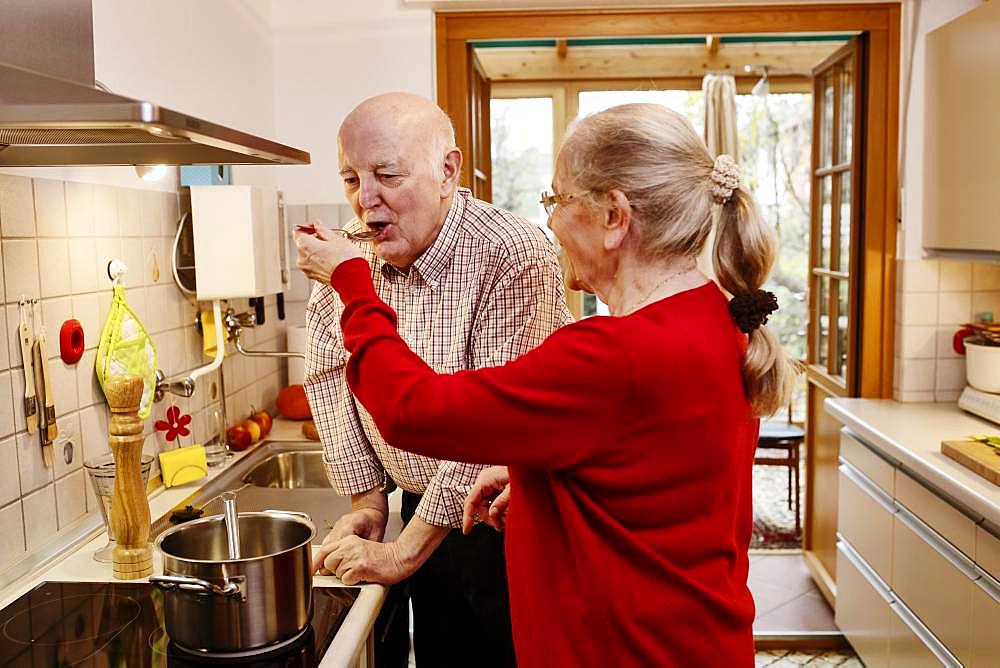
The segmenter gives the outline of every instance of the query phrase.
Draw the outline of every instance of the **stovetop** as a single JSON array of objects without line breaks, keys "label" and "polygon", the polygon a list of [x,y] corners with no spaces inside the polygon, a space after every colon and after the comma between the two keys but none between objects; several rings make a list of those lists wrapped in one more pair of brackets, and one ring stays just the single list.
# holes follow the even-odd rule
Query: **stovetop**
[{"label": "stovetop", "polygon": [[[167,638],[163,624],[163,592],[148,583],[44,582],[0,611],[0,666],[40,668],[50,666],[84,666],[98,668],[220,665],[220,659],[203,660],[185,653]],[[315,667],[328,648],[360,591],[358,587],[328,588],[313,588],[313,614],[310,626],[300,640],[278,651],[231,661],[243,667]]]}]

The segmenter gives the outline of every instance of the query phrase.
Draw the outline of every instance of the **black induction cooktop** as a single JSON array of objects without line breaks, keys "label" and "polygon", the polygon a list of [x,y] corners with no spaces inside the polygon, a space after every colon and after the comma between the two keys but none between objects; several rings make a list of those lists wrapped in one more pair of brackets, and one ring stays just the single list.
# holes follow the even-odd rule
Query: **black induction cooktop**
[{"label": "black induction cooktop", "polygon": [[166,666],[197,666],[230,663],[246,667],[316,667],[329,646],[360,591],[357,587],[331,588],[313,588],[313,619],[301,639],[276,651],[222,661],[217,657],[206,659],[188,654],[169,640],[163,626],[163,593],[149,583],[44,582],[0,611],[0,666],[40,668],[51,666],[86,666],[90,668],[140,668]]}]

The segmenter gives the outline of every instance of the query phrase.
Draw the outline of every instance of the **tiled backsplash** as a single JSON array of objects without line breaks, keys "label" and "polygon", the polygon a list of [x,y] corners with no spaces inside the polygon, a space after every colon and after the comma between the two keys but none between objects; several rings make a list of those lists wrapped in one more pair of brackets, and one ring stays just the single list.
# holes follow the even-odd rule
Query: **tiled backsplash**
[{"label": "tiled backsplash", "polygon": [[946,260],[918,259],[914,260],[899,260],[897,270],[896,337],[894,396],[898,401],[955,401],[965,385],[965,359],[952,350],[952,337],[961,324],[968,322],[982,312],[991,312],[995,320],[1000,321],[1000,265]]},{"label": "tiled backsplash", "polygon": [[[178,194],[0,174],[0,243],[2,255],[0,330],[7,333],[5,345],[0,345],[0,536],[0,572],[87,514],[98,511],[82,461],[107,451],[108,410],[94,371],[96,348],[113,297],[106,269],[109,258],[123,259],[130,269],[123,279],[127,301],[151,334],[164,372],[170,377],[207,363],[194,319],[199,307],[182,294],[172,280],[169,259],[180,207]],[[45,468],[37,435],[26,434],[23,405],[24,371],[16,332],[20,296],[39,297],[49,342],[49,363],[60,432],[54,468]],[[279,358],[249,358],[233,353],[223,363],[228,419],[230,424],[250,413],[250,406],[271,407],[286,378],[286,363]],[[152,425],[173,404],[192,416],[192,435],[182,438],[183,445],[204,442],[214,431],[212,413],[219,408],[218,372],[199,379],[195,395],[189,399],[167,395],[144,425],[144,452],[154,453],[177,444],[165,442]],[[246,347],[279,350],[285,347],[285,321],[278,321],[274,297],[267,299],[266,325],[243,333]],[[59,356],[58,333],[64,320],[79,319],[85,334],[86,353],[76,365],[65,365]],[[299,323],[308,286],[299,272],[294,272],[296,294],[288,295],[288,311]],[[63,455],[65,439],[74,444],[69,462]],[[247,300],[233,300],[232,307],[246,311]]]}]

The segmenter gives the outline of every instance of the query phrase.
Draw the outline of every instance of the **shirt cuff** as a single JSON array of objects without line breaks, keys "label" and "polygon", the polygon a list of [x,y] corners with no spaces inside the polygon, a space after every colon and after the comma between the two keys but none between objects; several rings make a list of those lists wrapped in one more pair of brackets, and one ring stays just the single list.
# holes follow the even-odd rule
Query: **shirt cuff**
[{"label": "shirt cuff", "polygon": [[369,295],[375,292],[371,277],[371,270],[365,258],[353,258],[339,264],[332,272],[330,278],[330,284],[338,293],[345,304],[349,301],[350,297]]}]

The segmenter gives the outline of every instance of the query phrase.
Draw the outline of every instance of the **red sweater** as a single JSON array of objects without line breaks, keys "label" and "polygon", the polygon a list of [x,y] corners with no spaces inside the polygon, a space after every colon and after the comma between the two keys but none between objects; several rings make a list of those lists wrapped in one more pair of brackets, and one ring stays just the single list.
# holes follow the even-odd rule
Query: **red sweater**
[{"label": "red sweater", "polygon": [[751,532],[751,471],[757,431],[741,381],[740,369],[745,340],[729,316],[724,296],[713,283],[668,297],[625,317],[593,317],[556,330],[537,349],[501,367],[438,376],[397,336],[395,313],[376,296],[366,263],[351,260],[336,268],[330,280],[346,305],[342,320],[345,346],[352,353],[347,368],[347,381],[389,443],[405,450],[443,459],[510,465],[511,499],[505,537],[514,641],[519,664],[522,668],[576,666],[753,666],[753,603],[747,584],[749,543]]}]

